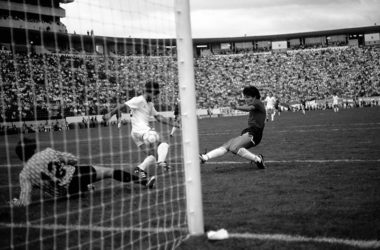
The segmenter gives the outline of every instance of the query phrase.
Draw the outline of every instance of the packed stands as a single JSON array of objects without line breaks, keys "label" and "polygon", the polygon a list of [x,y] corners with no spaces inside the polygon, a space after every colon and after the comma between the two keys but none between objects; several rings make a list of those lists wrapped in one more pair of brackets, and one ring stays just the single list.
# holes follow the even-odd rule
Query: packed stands
[{"label": "packed stands", "polygon": [[[177,94],[174,89],[177,82],[177,66],[174,57],[118,56],[106,57],[97,55],[27,54],[0,53],[1,75],[1,102],[3,107],[0,113],[0,121],[7,121],[58,119],[68,116],[102,114],[119,103],[141,92],[142,83],[149,79],[156,79],[164,88],[163,102],[172,103]],[[197,96],[197,108],[224,107],[236,101],[243,87],[248,84],[257,86],[265,92],[271,91],[284,102],[298,101],[302,98],[322,100],[330,96],[334,91],[349,98],[380,95],[380,50],[375,47],[336,47],[331,48],[291,50],[285,53],[249,53],[205,56],[194,59]],[[161,109],[171,109],[169,105]]]}]

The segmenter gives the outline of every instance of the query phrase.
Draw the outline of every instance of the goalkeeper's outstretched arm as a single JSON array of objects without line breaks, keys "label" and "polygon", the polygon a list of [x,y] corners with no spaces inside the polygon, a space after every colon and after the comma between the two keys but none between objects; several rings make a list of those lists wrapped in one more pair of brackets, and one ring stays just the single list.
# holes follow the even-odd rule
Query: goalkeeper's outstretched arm
[{"label": "goalkeeper's outstretched arm", "polygon": [[31,203],[31,199],[32,185],[29,179],[27,178],[22,174],[20,174],[19,177],[19,179],[21,190],[19,197],[19,199],[15,198],[11,201],[9,202],[10,206],[19,207],[26,206],[30,204]]}]

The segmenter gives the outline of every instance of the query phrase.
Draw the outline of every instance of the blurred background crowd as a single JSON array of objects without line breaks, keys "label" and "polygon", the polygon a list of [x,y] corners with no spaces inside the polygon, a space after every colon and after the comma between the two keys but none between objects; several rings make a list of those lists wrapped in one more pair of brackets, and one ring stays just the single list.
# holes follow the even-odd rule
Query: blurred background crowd
[{"label": "blurred background crowd", "polygon": [[[20,121],[54,119],[59,119],[69,116],[86,116],[103,114],[116,105],[140,93],[146,80],[154,79],[163,87],[158,108],[162,111],[171,111],[178,95],[177,63],[175,57],[167,56],[154,57],[140,56],[114,56],[110,57],[85,55],[25,54],[0,53],[1,77],[1,100],[0,121]],[[299,102],[304,99],[311,100],[323,100],[335,93],[344,98],[380,96],[380,49],[375,47],[330,47],[321,49],[306,49],[292,50],[285,53],[245,53],[222,55],[209,55],[194,59],[197,100],[197,108],[204,109],[228,106],[241,97],[241,89],[247,85],[256,85],[262,92],[263,97],[269,92],[283,102]]]}]

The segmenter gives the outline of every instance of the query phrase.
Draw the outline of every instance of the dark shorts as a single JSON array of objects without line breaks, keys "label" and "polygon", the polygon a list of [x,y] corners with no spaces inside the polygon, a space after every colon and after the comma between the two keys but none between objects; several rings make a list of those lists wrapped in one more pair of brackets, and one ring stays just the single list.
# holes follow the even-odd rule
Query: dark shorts
[{"label": "dark shorts", "polygon": [[250,127],[243,130],[242,129],[241,135],[242,135],[248,132],[252,137],[252,141],[255,147],[256,146],[261,142],[261,141],[263,133],[263,129],[261,129],[254,127]]},{"label": "dark shorts", "polygon": [[69,189],[68,191],[70,195],[77,194],[81,192],[85,192],[88,191],[88,185],[95,182],[96,180],[96,170],[91,166],[76,166],[75,173],[74,171],[73,177],[69,185]]}]

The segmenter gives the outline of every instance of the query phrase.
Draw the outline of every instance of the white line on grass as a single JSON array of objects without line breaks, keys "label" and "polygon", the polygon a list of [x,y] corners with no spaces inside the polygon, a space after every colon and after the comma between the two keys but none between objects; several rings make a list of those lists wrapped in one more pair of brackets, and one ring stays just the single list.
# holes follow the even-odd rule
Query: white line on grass
[{"label": "white line on grass", "polygon": [[[265,163],[285,163],[283,164],[290,163],[343,163],[348,162],[346,163],[359,162],[365,162],[363,163],[370,162],[380,162],[380,159],[370,159],[366,160],[360,159],[328,159],[320,160],[316,159],[312,160],[313,159],[309,160],[265,160]],[[232,164],[247,164],[247,162],[229,161],[217,161],[213,162],[207,162],[206,165],[214,164],[213,165],[227,164],[231,165]]]},{"label": "white line on grass", "polygon": [[307,237],[295,235],[275,234],[264,234],[242,233],[231,233],[228,235],[232,238],[249,239],[268,240],[292,242],[314,242],[319,243],[340,244],[362,248],[380,248],[380,241],[374,240],[363,240],[341,239],[337,238],[317,237]]},{"label": "white line on grass", "polygon": [[[380,241],[374,240],[359,240],[345,239],[321,237],[307,237],[296,235],[274,234],[266,234],[244,233],[229,233],[230,238],[246,239],[259,240],[282,241],[289,242],[313,242],[317,243],[340,244],[362,248],[380,248]],[[161,233],[177,231],[188,232],[187,228],[161,228],[121,227],[105,227],[89,225],[73,225],[51,224],[42,224],[34,225],[36,224],[14,223],[0,223],[0,227],[17,228],[29,228],[49,230],[67,230],[76,231],[80,230],[93,231],[106,232],[104,231],[114,232],[118,232],[135,231],[153,233]]]}]

